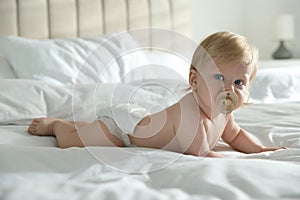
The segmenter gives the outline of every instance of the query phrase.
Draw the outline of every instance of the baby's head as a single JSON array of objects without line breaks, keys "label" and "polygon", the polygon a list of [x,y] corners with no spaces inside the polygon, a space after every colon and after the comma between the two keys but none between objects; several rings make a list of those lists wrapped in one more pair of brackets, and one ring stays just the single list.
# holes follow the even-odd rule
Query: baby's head
[{"label": "baby's head", "polygon": [[257,69],[258,52],[252,45],[247,42],[246,38],[237,34],[230,32],[217,32],[204,39],[196,50],[194,54],[190,70],[189,81],[194,94],[200,106],[208,109],[212,109],[213,102],[216,102],[217,96],[224,91],[230,96],[227,97],[233,101],[236,101],[232,108],[232,110],[236,109],[242,105],[248,98],[248,90],[249,84],[255,76]]}]

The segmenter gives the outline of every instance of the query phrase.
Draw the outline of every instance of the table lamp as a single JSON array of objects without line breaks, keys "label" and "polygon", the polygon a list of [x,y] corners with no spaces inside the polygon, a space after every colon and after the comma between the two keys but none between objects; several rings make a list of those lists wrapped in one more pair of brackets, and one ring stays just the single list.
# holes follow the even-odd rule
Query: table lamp
[{"label": "table lamp", "polygon": [[273,58],[276,59],[288,59],[292,57],[292,55],[291,51],[288,50],[285,45],[285,41],[291,40],[294,39],[295,26],[294,19],[293,15],[289,14],[282,14],[278,16],[276,23],[276,37],[279,41],[280,43],[278,48],[272,55]]}]

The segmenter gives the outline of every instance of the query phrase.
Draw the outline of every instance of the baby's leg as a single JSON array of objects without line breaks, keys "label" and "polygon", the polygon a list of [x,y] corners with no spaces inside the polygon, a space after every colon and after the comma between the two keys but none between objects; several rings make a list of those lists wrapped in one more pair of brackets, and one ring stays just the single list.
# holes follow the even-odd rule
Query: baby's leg
[{"label": "baby's leg", "polygon": [[47,135],[56,136],[57,142],[59,147],[64,148],[73,147],[96,146],[124,146],[123,142],[119,138],[112,134],[106,126],[102,121],[95,121],[91,123],[87,123],[84,126],[84,123],[80,123],[81,125],[76,130],[74,123],[66,122],[62,120],[53,118],[39,118],[33,120],[28,129],[28,133],[35,135]]}]

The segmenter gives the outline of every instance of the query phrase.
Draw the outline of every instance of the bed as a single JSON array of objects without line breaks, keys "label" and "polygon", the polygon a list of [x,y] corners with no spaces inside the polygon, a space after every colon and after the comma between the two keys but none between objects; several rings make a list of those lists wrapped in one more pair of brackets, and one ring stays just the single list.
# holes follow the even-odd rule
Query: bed
[{"label": "bed", "polygon": [[[135,199],[300,199],[300,193],[300,88],[299,62],[272,65],[262,62],[256,78],[250,88],[251,97],[250,104],[234,112],[235,118],[241,126],[250,132],[255,139],[267,146],[287,146],[282,150],[253,154],[244,154],[233,150],[220,140],[214,150],[229,157],[222,159],[197,157],[162,150],[133,147],[120,148],[112,147],[58,148],[55,138],[34,136],[27,133],[28,124],[34,117],[57,117],[67,120],[94,120],[99,109],[118,104],[120,109],[138,113],[158,111],[174,103],[186,93],[189,64],[197,42],[191,40],[189,1],[180,0],[40,0],[20,1],[2,0],[0,4],[0,97],[0,199]],[[122,116],[119,116],[120,123],[125,123]]]}]

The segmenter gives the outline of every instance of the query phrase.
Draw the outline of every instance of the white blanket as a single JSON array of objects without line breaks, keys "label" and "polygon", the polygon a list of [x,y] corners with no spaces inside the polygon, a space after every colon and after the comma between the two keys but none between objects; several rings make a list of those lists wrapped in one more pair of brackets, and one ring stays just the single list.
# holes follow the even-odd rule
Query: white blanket
[{"label": "white blanket", "polygon": [[[56,148],[56,143],[53,137],[42,137],[27,135],[25,126],[0,126],[1,139],[0,152],[0,199],[21,199],[25,196],[30,199],[179,199],[271,199],[300,198],[300,192],[299,188],[300,182],[300,137],[299,124],[295,123],[300,116],[295,109],[299,103],[281,104],[282,110],[275,109],[279,105],[271,104],[267,107],[263,104],[244,107],[236,114],[237,120],[247,129],[251,131],[258,140],[266,145],[275,146],[282,145],[291,147],[285,150],[248,155],[236,152],[220,141],[215,149],[230,157],[225,159],[202,158],[163,151],[140,148],[125,148],[126,152],[131,152],[130,156],[122,154],[124,148],[104,147],[75,148],[63,149]],[[279,115],[283,110],[288,111],[295,111],[293,119],[287,115]],[[257,118],[249,120],[249,115],[256,114]]]},{"label": "white blanket", "polygon": [[129,83],[119,83],[92,84],[64,85],[64,86],[49,84],[39,80],[19,79],[0,79],[0,100],[0,124],[28,124],[34,117],[54,117],[69,120],[94,120],[100,110],[108,106],[123,104],[131,104],[142,107],[152,112],[158,111],[178,101],[186,92],[186,83],[174,80],[164,80],[160,79],[143,81],[137,81]]},{"label": "white blanket", "polygon": [[252,134],[255,139],[267,146],[285,146],[289,149],[247,155],[233,150],[220,140],[214,150],[228,156],[226,159],[206,158],[197,157],[159,150],[140,148],[96,147],[60,149],[56,147],[56,140],[52,137],[42,137],[29,135],[26,130],[33,117],[56,117],[68,120],[95,120],[100,109],[117,104],[128,104],[136,106],[131,108],[143,108],[150,112],[156,112],[177,101],[187,92],[187,81],[190,63],[177,55],[162,56],[161,52],[148,54],[149,60],[145,59],[146,53],[138,51],[134,54],[132,50],[140,47],[134,39],[126,33],[113,36],[81,39],[36,40],[14,37],[0,37],[0,77],[0,81],[0,200],[37,199],[86,200],[113,199],[167,199],[189,200],[202,199],[208,200],[227,199],[231,200],[264,199],[300,199],[300,123],[299,66],[288,66],[263,70],[259,70],[257,76],[250,89],[253,100],[259,103],[243,107],[234,113],[237,122]]},{"label": "white blanket", "polygon": [[[223,159],[202,158],[158,150],[139,148],[129,148],[97,147],[60,149],[56,147],[56,140],[52,137],[42,137],[29,135],[26,131],[30,119],[34,117],[59,115],[65,119],[72,119],[72,88],[45,84],[35,81],[0,80],[6,85],[1,84],[1,95],[0,109],[7,112],[1,112],[0,141],[0,199],[16,200],[23,199],[156,199],[267,199],[300,198],[300,139],[299,122],[300,114],[299,110],[300,102],[294,102],[266,104],[262,103],[246,106],[235,112],[235,117],[239,124],[253,134],[257,140],[267,146],[287,146],[289,149],[247,155],[234,151],[227,145],[220,141],[215,149],[230,158]],[[135,94],[134,99],[130,102],[153,109],[150,103],[156,102],[161,108],[175,102],[180,96],[179,92],[184,86],[172,83],[166,87],[178,92],[173,93],[163,87],[156,88],[150,87],[145,87]],[[99,98],[95,105],[102,107],[115,94],[107,92],[115,90],[115,85],[108,84],[99,86]],[[85,101],[89,99],[89,94],[98,94],[88,85],[81,85],[78,89],[78,100]],[[82,118],[87,118],[94,114],[93,110],[87,110],[89,104],[83,104],[78,110],[86,113]],[[127,91],[134,86],[124,84],[119,91]]]},{"label": "white blanket", "polygon": [[[142,168],[136,169],[142,171],[149,170],[149,173],[127,173],[114,169],[96,160],[88,151],[95,148],[100,153],[115,156],[116,148],[98,147],[86,149],[75,148],[65,149],[38,147],[23,147],[11,145],[1,145],[0,188],[1,199],[21,199],[25,196],[30,199],[145,199],[241,199],[266,198],[270,199],[294,197],[300,197],[300,192],[298,188],[300,181],[300,166],[284,162],[254,159],[225,159],[199,158],[191,156],[185,156],[170,152],[161,152],[153,155],[153,159],[147,161]],[[134,168],[144,161],[145,155],[133,157],[129,160],[125,159],[119,160],[119,164],[130,166]],[[167,159],[171,159],[176,158],[176,162],[152,171]],[[130,149],[134,152],[153,152],[148,149],[139,149]],[[299,155],[299,151],[293,152]],[[284,150],[287,152],[292,150]]]}]

